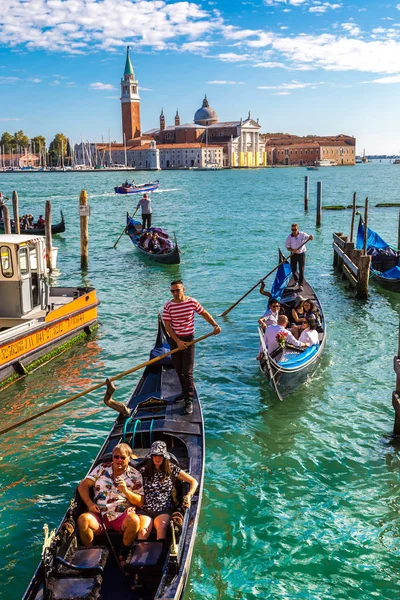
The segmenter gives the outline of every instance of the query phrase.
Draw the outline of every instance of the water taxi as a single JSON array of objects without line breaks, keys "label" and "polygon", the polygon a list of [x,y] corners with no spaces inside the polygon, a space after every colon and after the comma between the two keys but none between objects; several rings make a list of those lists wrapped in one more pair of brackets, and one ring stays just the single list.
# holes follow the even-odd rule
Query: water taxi
[{"label": "water taxi", "polygon": [[76,341],[87,336],[97,325],[97,306],[99,305],[94,288],[82,287],[50,287],[46,265],[45,238],[37,236],[12,235],[0,235],[0,296],[2,300],[0,307],[0,388],[8,385],[43,364],[68,348]]}]

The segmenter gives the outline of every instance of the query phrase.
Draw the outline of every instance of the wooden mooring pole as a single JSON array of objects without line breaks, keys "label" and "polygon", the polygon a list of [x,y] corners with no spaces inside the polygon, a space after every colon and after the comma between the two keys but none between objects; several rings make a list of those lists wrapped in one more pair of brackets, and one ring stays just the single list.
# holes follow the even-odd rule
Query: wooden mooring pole
[{"label": "wooden mooring pole", "polygon": [[14,223],[14,230],[15,234],[20,234],[20,230],[19,211],[19,204],[18,195],[17,191],[14,190],[12,194],[13,215]]},{"label": "wooden mooring pole", "polygon": [[394,357],[394,368],[396,376],[396,390],[392,394],[392,404],[395,411],[395,417],[393,435],[400,438],[400,322],[399,322],[398,345],[398,351],[397,356]]},{"label": "wooden mooring pole", "polygon": [[89,210],[87,194],[85,190],[82,190],[80,194],[79,201],[80,227],[80,241],[81,263],[81,269],[87,269],[88,267],[89,237]]},{"label": "wooden mooring pole", "polygon": [[309,176],[305,176],[304,191],[304,210],[307,211],[308,211],[308,207],[309,191]]},{"label": "wooden mooring pole", "polygon": [[398,238],[397,249],[400,249],[400,212],[399,210],[399,214],[398,229]]},{"label": "wooden mooring pole", "polygon": [[354,225],[355,221],[356,205],[356,192],[354,192],[353,196],[352,215],[351,225],[350,236],[350,242],[353,242],[354,240]]},{"label": "wooden mooring pole", "polygon": [[11,234],[11,228],[10,213],[8,207],[4,205],[3,208],[4,229],[5,234]]},{"label": "wooden mooring pole", "polygon": [[359,258],[358,267],[357,298],[366,298],[368,295],[369,280],[370,270],[371,256],[367,254],[368,225],[368,205],[369,201],[367,196],[365,201],[364,224],[364,239],[362,255]]},{"label": "wooden mooring pole", "polygon": [[50,273],[52,272],[53,268],[52,245],[52,209],[51,202],[47,199],[45,207],[45,233],[46,255],[46,263]]},{"label": "wooden mooring pole", "polygon": [[318,181],[317,184],[317,198],[316,219],[316,227],[320,227],[321,226],[322,218],[322,181]]}]

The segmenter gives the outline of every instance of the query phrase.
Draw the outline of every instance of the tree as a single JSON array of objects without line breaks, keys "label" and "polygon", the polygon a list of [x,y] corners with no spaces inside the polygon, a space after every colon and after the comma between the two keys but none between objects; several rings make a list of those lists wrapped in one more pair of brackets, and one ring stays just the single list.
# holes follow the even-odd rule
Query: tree
[{"label": "tree", "polygon": [[30,139],[26,136],[22,130],[19,131],[14,133],[14,141],[15,147],[24,148],[28,148],[30,143]]},{"label": "tree", "polygon": [[11,151],[14,147],[14,140],[13,136],[9,133],[8,132],[4,132],[0,140],[0,145],[2,146],[3,152],[8,153],[12,152]]},{"label": "tree", "polygon": [[54,166],[60,166],[64,164],[64,159],[67,154],[67,150],[68,142],[67,137],[61,133],[57,133],[54,138],[49,147],[49,153],[51,164]]},{"label": "tree", "polygon": [[46,145],[46,138],[43,136],[36,136],[30,139],[30,141],[33,154],[34,153],[39,153],[45,149]]}]

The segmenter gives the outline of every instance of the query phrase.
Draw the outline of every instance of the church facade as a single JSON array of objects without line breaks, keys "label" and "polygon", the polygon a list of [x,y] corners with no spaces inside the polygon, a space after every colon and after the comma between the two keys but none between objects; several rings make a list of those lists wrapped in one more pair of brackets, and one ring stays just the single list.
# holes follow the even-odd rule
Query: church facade
[{"label": "church facade", "polygon": [[167,126],[163,109],[159,118],[159,127],[143,132],[141,128],[141,112],[139,90],[139,83],[134,72],[128,46],[124,72],[120,85],[121,89],[122,143],[96,144],[83,143],[75,145],[75,163],[93,166],[125,165],[139,169],[155,169],[203,168],[261,167],[267,165],[267,155],[265,149],[260,142],[260,127],[258,120],[254,121],[249,113],[247,119],[230,122],[220,122],[216,112],[210,106],[206,96],[202,105],[195,113],[193,123],[182,124],[177,110],[173,126]]}]

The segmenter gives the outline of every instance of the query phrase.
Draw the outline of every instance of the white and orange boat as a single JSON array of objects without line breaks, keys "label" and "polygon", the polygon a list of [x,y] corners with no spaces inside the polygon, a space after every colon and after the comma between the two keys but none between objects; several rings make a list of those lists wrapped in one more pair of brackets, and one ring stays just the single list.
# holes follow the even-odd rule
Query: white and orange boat
[{"label": "white and orange boat", "polygon": [[50,287],[46,265],[45,238],[37,236],[17,235],[0,235],[0,389],[43,364],[68,348],[75,342],[89,335],[97,326],[97,308],[99,304],[95,288],[81,287]]}]

